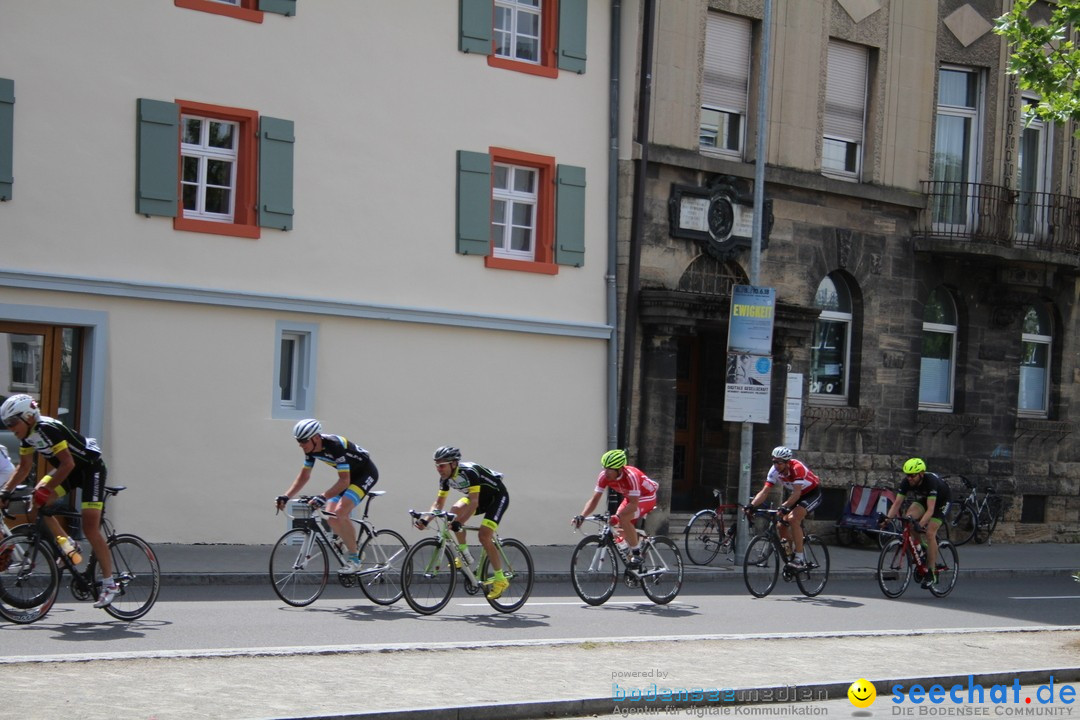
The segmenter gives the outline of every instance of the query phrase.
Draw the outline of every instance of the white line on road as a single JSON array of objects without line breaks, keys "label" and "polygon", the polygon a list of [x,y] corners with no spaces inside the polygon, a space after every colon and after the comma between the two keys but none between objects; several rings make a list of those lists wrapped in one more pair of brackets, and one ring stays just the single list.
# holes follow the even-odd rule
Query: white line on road
[{"label": "white line on road", "polygon": [[1068,595],[1064,596],[1010,596],[1009,599],[1016,600],[1046,600],[1069,599],[1080,599],[1080,595]]}]

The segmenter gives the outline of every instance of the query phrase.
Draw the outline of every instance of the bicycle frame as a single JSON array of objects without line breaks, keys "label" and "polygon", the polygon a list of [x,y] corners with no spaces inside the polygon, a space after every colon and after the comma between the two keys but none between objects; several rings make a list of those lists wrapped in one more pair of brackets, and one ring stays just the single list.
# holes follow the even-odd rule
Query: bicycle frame
[{"label": "bicycle frame", "polygon": [[[625,578],[629,586],[636,587],[636,582],[647,578],[664,574],[670,570],[664,562],[662,556],[657,555],[655,559],[660,562],[660,566],[650,571],[637,571],[630,568],[627,564],[627,559],[615,540],[615,529],[610,523],[610,513],[603,513],[585,517],[584,520],[595,522],[601,526],[599,533],[602,545],[598,547],[590,564],[589,569],[594,571],[603,558],[603,547],[608,546],[615,550],[616,562],[622,561],[625,572]],[[647,535],[641,530],[637,530],[639,538],[639,547],[641,555],[645,556],[652,547],[653,537]]]},{"label": "bicycle frame", "polygon": [[[456,536],[450,528],[450,523],[454,521],[455,514],[447,511],[419,512],[409,510],[414,520],[429,517],[435,520],[437,524],[436,536],[439,542],[439,553],[435,554],[429,562],[433,562],[448,548],[455,561],[456,568],[460,571],[465,583],[465,589],[468,594],[475,594],[483,587],[484,583],[477,573],[488,557],[486,549],[481,544],[479,556],[474,560],[474,567],[469,564],[458,544]],[[508,580],[513,578],[513,573],[502,550],[502,540],[496,532],[493,539],[500,553],[500,559]],[[481,528],[474,526],[461,526],[464,531],[477,531]],[[433,572],[433,567],[426,567],[425,572]]]},{"label": "bicycle frame", "polygon": [[[315,543],[321,541],[342,567],[346,566],[346,556],[344,550],[332,541],[333,532],[327,533],[330,529],[323,518],[318,516],[298,517],[286,511],[286,515],[294,521],[293,529],[308,530],[298,555],[298,560],[309,556]],[[366,495],[361,519],[349,519],[358,526],[356,540],[358,549],[367,537],[375,537],[376,530],[369,518],[370,504],[373,498],[384,493],[378,491],[372,491]],[[339,580],[344,587],[352,587],[358,578],[385,571],[383,565],[377,565],[370,568],[346,575],[339,575]],[[336,513],[319,509],[319,514],[325,517],[336,517]],[[296,499],[306,504],[313,496],[300,496]]]}]

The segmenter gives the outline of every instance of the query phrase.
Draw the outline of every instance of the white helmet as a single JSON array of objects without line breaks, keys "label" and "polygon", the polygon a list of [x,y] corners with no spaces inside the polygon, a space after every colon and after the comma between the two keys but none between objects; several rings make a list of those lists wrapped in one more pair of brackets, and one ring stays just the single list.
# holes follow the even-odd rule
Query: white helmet
[{"label": "white helmet", "polygon": [[305,419],[298,422],[294,427],[293,433],[296,441],[306,441],[321,431],[321,423],[315,419]]},{"label": "white helmet", "polygon": [[39,405],[30,395],[22,394],[17,394],[6,399],[0,407],[0,423],[6,425],[14,419],[21,419],[31,426],[36,425],[41,416]]},{"label": "white helmet", "polygon": [[772,458],[775,460],[790,460],[793,456],[792,450],[785,446],[776,446],[772,452]]}]

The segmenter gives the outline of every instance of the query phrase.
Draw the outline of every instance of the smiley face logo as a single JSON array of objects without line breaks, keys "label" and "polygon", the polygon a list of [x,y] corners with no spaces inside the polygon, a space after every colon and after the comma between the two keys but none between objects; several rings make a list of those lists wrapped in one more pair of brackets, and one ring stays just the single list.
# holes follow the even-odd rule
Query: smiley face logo
[{"label": "smiley face logo", "polygon": [[860,678],[849,686],[848,693],[848,697],[850,701],[855,707],[862,708],[866,708],[870,706],[876,698],[876,689],[873,684],[865,679]]}]

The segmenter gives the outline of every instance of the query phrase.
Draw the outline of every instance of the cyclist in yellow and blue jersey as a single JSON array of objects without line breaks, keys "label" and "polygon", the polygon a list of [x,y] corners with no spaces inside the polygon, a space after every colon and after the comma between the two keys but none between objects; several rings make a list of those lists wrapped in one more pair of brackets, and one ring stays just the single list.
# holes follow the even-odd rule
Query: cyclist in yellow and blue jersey
[{"label": "cyclist in yellow and blue jersey", "polygon": [[[430,510],[435,511],[442,510],[451,487],[465,494],[450,510],[456,516],[450,527],[455,533],[460,548],[468,560],[466,536],[462,525],[475,514],[479,513],[484,515],[478,534],[479,542],[484,548],[494,572],[493,577],[484,580],[490,587],[486,597],[493,599],[499,598],[509,585],[504,573],[500,556],[494,540],[498,526],[509,504],[509,497],[503,481],[503,475],[477,463],[461,461],[461,450],[450,446],[442,446],[435,450],[433,458],[439,477],[439,492]],[[422,517],[414,523],[420,529],[426,528],[428,521]]]},{"label": "cyclist in yellow and blue jersey", "polygon": [[[33,495],[35,509],[61,498],[78,488],[82,491],[81,515],[83,532],[90,544],[100,567],[103,581],[99,597],[93,607],[102,608],[112,603],[119,591],[113,573],[112,559],[101,525],[107,470],[96,439],[85,437],[53,418],[41,415],[37,401],[25,393],[8,397],[0,407],[0,420],[20,441],[18,466],[0,491],[0,503],[6,504],[6,499],[11,490],[25,480],[32,469],[35,456],[41,455],[52,468],[51,472],[37,481]],[[47,522],[51,530],[58,535],[66,534],[54,517],[48,517]]]},{"label": "cyclist in yellow and blue jersey", "polygon": [[340,574],[353,574],[361,569],[357,543],[357,534],[349,515],[378,481],[378,471],[368,452],[342,436],[322,433],[321,423],[315,419],[304,419],[295,425],[293,435],[305,455],[304,464],[296,478],[284,494],[277,496],[275,503],[280,511],[306,484],[317,459],[335,468],[338,474],[338,481],[323,493],[313,496],[309,503],[316,510],[324,507],[334,515],[327,517],[330,526],[345,545],[347,550],[346,566],[338,570]]}]

